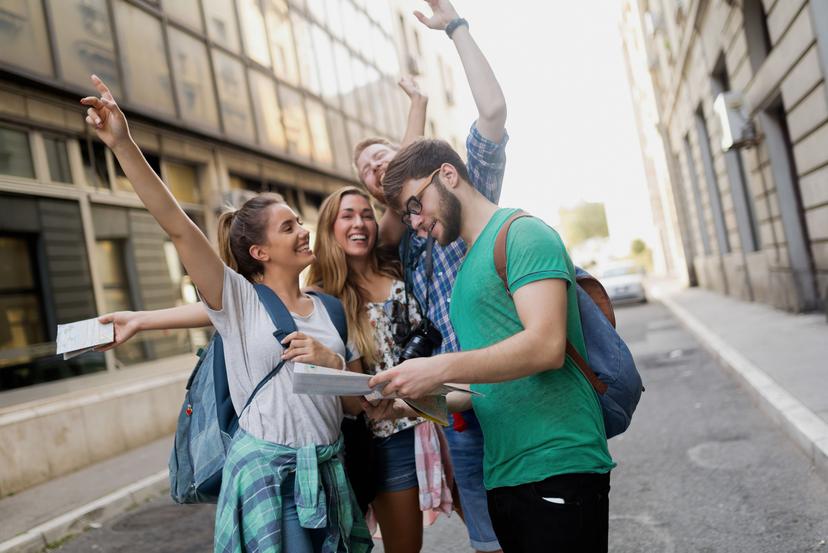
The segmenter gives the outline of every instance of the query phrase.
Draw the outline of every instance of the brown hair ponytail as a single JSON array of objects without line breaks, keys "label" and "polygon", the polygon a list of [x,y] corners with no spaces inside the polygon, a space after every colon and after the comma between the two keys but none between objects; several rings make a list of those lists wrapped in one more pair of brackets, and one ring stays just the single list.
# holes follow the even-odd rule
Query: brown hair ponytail
[{"label": "brown hair ponytail", "polygon": [[268,223],[268,208],[272,205],[285,203],[280,195],[272,193],[262,193],[248,200],[238,210],[225,212],[220,217],[218,223],[218,233],[219,253],[224,263],[251,282],[263,274],[264,270],[262,263],[251,256],[249,251],[251,246],[265,243]]}]

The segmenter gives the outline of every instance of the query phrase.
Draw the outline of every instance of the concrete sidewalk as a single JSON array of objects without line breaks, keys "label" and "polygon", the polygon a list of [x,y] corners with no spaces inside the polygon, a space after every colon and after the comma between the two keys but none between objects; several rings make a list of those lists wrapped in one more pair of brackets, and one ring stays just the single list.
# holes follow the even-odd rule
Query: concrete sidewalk
[{"label": "concrete sidewalk", "polygon": [[761,408],[780,425],[803,450],[823,476],[828,478],[828,336],[828,323],[824,314],[790,314],[762,304],[739,301],[700,288],[682,289],[668,283],[657,283],[650,288],[651,296],[663,302],[671,311],[723,365],[730,369],[756,399]]},{"label": "concrete sidewalk", "polygon": [[58,543],[68,536],[82,531],[90,525],[98,524],[168,490],[168,474],[166,466],[172,442],[170,436],[77,471],[0,499],[0,553],[40,552]]}]

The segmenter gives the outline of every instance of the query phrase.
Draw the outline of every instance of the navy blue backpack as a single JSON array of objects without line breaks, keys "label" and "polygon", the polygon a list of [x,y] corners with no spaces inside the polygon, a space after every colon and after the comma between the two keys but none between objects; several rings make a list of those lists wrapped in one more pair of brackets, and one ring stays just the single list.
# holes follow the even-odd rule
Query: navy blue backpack
[{"label": "navy blue backpack", "polygon": [[[216,503],[220,492],[223,467],[232,440],[238,428],[238,416],[232,404],[228,383],[223,344],[221,337],[216,331],[205,350],[200,353],[198,361],[187,383],[185,397],[178,419],[174,443],[169,462],[170,491],[172,499],[178,503]],[[287,308],[274,292],[265,285],[257,284],[255,288],[275,327],[274,338],[279,342],[297,329],[294,321]],[[348,343],[346,318],[343,308],[338,299],[322,293],[308,292],[320,298],[344,344]],[[241,412],[248,407],[259,390],[280,371],[286,361],[282,361],[256,385]]]},{"label": "navy blue backpack", "polygon": [[[644,387],[630,350],[615,329],[615,317],[610,299],[600,282],[581,268],[576,267],[577,297],[582,328],[589,361],[585,360],[568,339],[565,352],[574,362],[596,391],[602,409],[607,439],[622,433],[628,428]],[[510,226],[517,219],[531,216],[518,210],[504,223],[496,237],[494,259],[497,272],[509,293],[506,256],[506,240]]]}]

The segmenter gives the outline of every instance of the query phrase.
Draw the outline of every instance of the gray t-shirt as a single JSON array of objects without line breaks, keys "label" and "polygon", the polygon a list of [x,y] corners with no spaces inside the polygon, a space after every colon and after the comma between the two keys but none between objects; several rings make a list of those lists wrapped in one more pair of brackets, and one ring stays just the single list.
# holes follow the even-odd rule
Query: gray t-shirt
[{"label": "gray t-shirt", "polygon": [[[216,311],[205,304],[208,314],[217,331],[222,336],[231,398],[237,413],[243,408],[254,388],[278,363],[283,349],[273,334],[276,329],[252,284],[232,269],[225,267],[222,297],[222,310]],[[337,440],[343,415],[341,400],[336,396],[293,394],[292,389],[294,363],[288,362],[258,393],[239,421],[240,427],[253,436],[278,444],[296,447],[312,444],[327,445]],[[313,312],[307,318],[292,313],[298,330],[313,338],[340,355],[345,355],[345,347],[323,304],[317,297],[311,296],[314,306]],[[360,356],[349,346],[352,361]]]}]

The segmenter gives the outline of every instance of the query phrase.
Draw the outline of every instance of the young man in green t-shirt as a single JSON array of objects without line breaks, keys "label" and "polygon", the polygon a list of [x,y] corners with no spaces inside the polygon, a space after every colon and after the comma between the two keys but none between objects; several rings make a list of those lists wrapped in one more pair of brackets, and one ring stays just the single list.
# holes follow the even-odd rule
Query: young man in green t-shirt
[{"label": "young man in green t-shirt", "polygon": [[431,234],[438,243],[447,244],[461,237],[469,248],[456,278],[450,303],[450,317],[463,351],[411,360],[372,378],[371,385],[386,383],[385,392],[418,398],[445,382],[467,383],[483,395],[472,400],[484,435],[484,477],[494,529],[505,552],[568,551],[607,552],[609,472],[615,466],[608,451],[600,404],[592,387],[565,352],[567,337],[586,358],[576,297],[574,267],[557,233],[536,218],[521,218],[512,223],[507,240],[507,275],[511,297],[494,267],[494,245],[499,229],[515,210],[499,208],[470,186],[467,170],[459,155],[445,141],[422,139],[401,150],[387,168],[383,184],[386,200],[420,236]]}]

